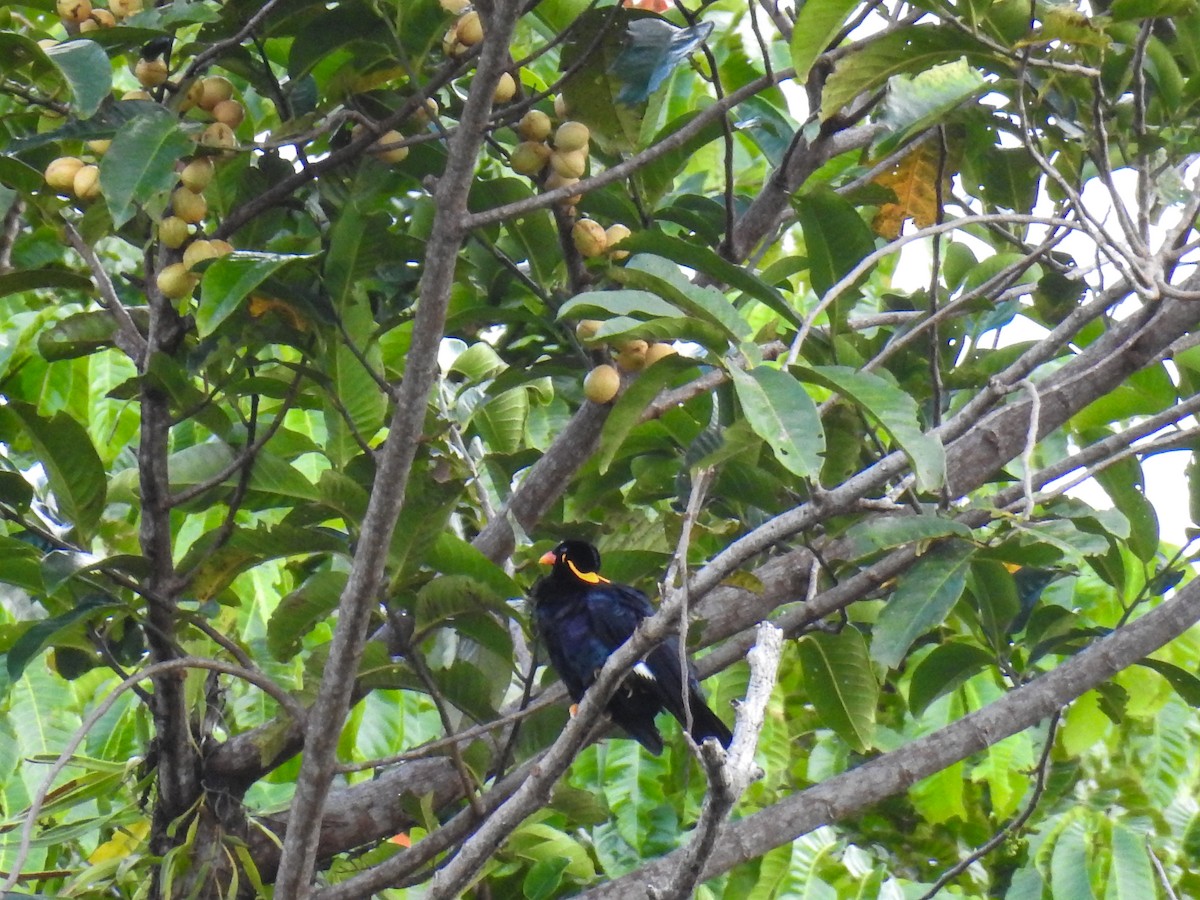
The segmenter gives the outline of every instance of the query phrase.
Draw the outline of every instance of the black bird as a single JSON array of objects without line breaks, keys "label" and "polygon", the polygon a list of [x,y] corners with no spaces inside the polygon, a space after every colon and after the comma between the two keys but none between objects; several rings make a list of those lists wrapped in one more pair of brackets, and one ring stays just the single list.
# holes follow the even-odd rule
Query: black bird
[{"label": "black bird", "polygon": [[[613,583],[599,574],[600,553],[587,542],[568,540],[543,556],[539,562],[553,566],[550,574],[538,580],[532,591],[535,626],[548,650],[552,664],[575,701],[579,702],[608,657],[631,636],[640,621],[655,612],[645,594],[630,586]],[[690,733],[697,743],[712,736],[727,748],[732,738],[728,728],[707,705],[690,662],[685,673],[681,670],[678,638],[668,637],[633,668],[607,704],[612,719],[655,756],[662,752],[663,742],[654,720],[658,712],[666,710],[682,723],[687,721],[682,697],[685,678],[692,723]]]}]

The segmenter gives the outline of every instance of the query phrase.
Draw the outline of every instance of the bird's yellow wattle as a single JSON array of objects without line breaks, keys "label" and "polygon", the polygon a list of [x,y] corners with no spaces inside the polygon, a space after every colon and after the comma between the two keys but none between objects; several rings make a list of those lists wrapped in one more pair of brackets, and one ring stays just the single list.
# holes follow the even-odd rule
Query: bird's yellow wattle
[{"label": "bird's yellow wattle", "polygon": [[581,580],[593,585],[601,583],[610,584],[610,580],[600,575],[596,572],[581,572],[569,559],[565,561],[573,574]]}]

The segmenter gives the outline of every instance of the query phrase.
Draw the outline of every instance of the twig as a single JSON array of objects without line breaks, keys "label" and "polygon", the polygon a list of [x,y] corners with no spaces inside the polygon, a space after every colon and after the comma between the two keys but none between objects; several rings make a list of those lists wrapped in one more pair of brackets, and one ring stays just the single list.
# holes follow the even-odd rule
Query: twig
[{"label": "twig", "polygon": [[274,10],[282,0],[266,0],[236,33],[227,38],[213,43],[207,47],[194,58],[181,77],[183,81],[196,77],[200,73],[213,61],[228,49],[239,46],[245,40],[252,35],[255,30]]},{"label": "twig", "polygon": [[496,86],[507,63],[509,40],[522,8],[513,0],[495,2],[477,71],[448,151],[446,166],[435,192],[435,209],[406,368],[389,429],[389,439],[377,456],[378,464],[358,546],[339,606],[339,619],[312,712],[295,793],[276,882],[276,894],[299,900],[309,898],[325,800],[335,770],[337,745],[353,691],[356,673],[366,638],[368,618],[383,585],[384,571],[395,525],[404,500],[435,377],[437,353],[440,346],[458,256],[466,231],[467,200]]},{"label": "twig", "polygon": [[1022,453],[1023,481],[1025,504],[1023,516],[1027,521],[1032,517],[1035,504],[1033,485],[1033,456],[1037,445],[1039,428],[1041,403],[1038,387],[1028,379],[1024,379],[1015,386],[1022,388],[1030,395],[1030,417],[1027,429],[1025,445]]},{"label": "twig", "polygon": [[972,864],[981,859],[1003,843],[1009,835],[1020,829],[1033,814],[1045,790],[1046,780],[1058,725],[1061,719],[1061,712],[1055,712],[1049,719],[1044,747],[1036,769],[1035,783],[1030,798],[1021,813],[999,830],[985,843],[946,871],[919,900],[933,900],[944,887],[969,868]]},{"label": "twig", "polygon": [[64,221],[63,226],[69,242],[84,260],[91,272],[99,290],[102,304],[114,318],[117,330],[113,342],[128,355],[140,371],[146,363],[147,342],[117,295],[111,279],[91,246],[87,244],[73,224]]},{"label": "twig", "polygon": [[684,900],[692,895],[719,835],[721,827],[748,786],[764,774],[755,761],[758,740],[765,721],[765,711],[775,686],[782,649],[783,632],[764,621],[758,625],[756,644],[746,656],[751,670],[747,692],[737,711],[733,739],[727,753],[715,740],[705,740],[698,751],[705,769],[709,786],[698,823],[691,838],[670,875],[647,887],[654,900]]},{"label": "twig", "polygon": [[[406,659],[425,687],[434,704],[443,728],[448,736],[453,733],[453,726],[445,698],[418,648],[410,641],[408,646],[404,648]],[[467,766],[461,754],[458,741],[451,741],[448,746],[453,764],[460,779],[463,794],[477,817],[481,818],[485,815],[477,793],[479,784]]]},{"label": "twig", "polygon": [[256,441],[250,432],[251,443],[215,475],[188,488],[183,489],[166,499],[167,508],[173,508],[183,504],[218,486],[239,470],[248,471],[253,465],[258,454],[283,425],[287,412],[294,401],[304,374],[298,370],[289,387],[288,392],[278,413],[261,436]]},{"label": "twig", "polygon": [[664,591],[675,589],[680,591],[681,607],[679,623],[678,652],[680,671],[682,675],[680,685],[682,706],[685,713],[684,730],[690,736],[693,722],[688,674],[690,670],[687,646],[689,621],[688,572],[687,557],[691,541],[691,534],[715,473],[713,466],[693,472],[690,494],[681,523],[681,529],[675,554],[664,579]]},{"label": "twig", "polygon": [[518,722],[560,701],[566,692],[546,691],[527,705],[492,721],[473,726],[443,738],[425,743],[419,747],[390,756],[360,762],[339,764],[337,773],[347,773],[382,768],[400,763],[429,757],[452,745],[472,741],[504,726]]},{"label": "twig", "polygon": [[0,223],[0,274],[4,274],[12,269],[12,254],[14,245],[20,230],[22,216],[25,209],[25,200],[17,195],[13,200]]},{"label": "twig", "polygon": [[1062,228],[1073,230],[1086,230],[1080,223],[1053,217],[1023,214],[1006,214],[1002,215],[980,214],[964,216],[945,223],[930,226],[905,234],[869,254],[828,290],[817,305],[806,317],[796,339],[794,353],[798,354],[798,348],[812,330],[817,318],[821,315],[877,263],[909,243],[939,234],[966,228],[971,225],[982,224],[997,220],[1002,221]]}]

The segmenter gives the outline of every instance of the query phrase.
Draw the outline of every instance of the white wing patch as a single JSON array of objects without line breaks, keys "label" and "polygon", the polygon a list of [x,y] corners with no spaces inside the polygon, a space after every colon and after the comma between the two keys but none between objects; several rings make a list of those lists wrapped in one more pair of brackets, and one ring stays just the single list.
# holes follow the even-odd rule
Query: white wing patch
[{"label": "white wing patch", "polygon": [[639,662],[633,667],[632,671],[641,677],[651,681],[657,680],[645,662]]}]

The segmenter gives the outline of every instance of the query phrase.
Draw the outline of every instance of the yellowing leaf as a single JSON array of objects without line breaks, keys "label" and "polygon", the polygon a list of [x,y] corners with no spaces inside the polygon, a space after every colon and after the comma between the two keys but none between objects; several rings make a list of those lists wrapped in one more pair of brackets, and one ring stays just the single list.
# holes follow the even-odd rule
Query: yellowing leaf
[{"label": "yellowing leaf", "polygon": [[142,820],[125,828],[118,830],[111,839],[98,846],[88,858],[88,862],[93,865],[129,856],[142,843],[149,832],[150,827],[148,821]]},{"label": "yellowing leaf", "polygon": [[872,223],[872,227],[876,234],[888,239],[897,238],[905,220],[911,218],[919,228],[934,225],[937,219],[937,192],[936,185],[939,167],[939,148],[936,142],[928,141],[903,157],[890,169],[876,176],[875,183],[892,190],[898,199],[895,203],[887,203],[881,206]]}]

